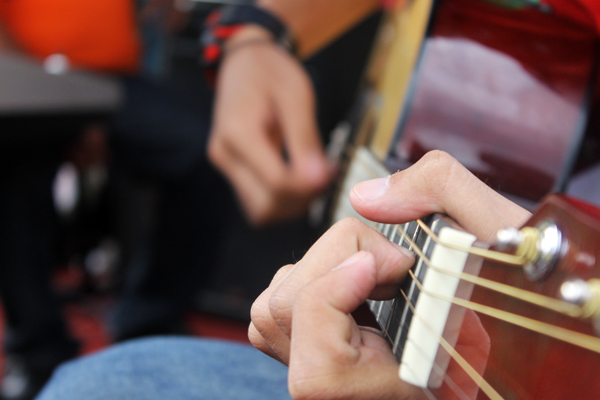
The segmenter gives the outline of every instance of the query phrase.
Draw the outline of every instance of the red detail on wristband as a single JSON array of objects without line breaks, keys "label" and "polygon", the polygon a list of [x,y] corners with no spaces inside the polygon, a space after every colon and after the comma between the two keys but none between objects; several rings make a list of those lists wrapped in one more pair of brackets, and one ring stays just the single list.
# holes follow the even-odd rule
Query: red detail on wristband
[{"label": "red detail on wristband", "polygon": [[213,63],[217,61],[220,57],[221,53],[221,49],[219,45],[215,44],[211,44],[205,47],[203,57],[204,55],[204,60],[209,63]]},{"label": "red detail on wristband", "polygon": [[224,25],[220,26],[217,26],[212,29],[213,36],[219,39],[224,40],[229,38],[239,30],[243,25],[233,25],[229,26]]}]

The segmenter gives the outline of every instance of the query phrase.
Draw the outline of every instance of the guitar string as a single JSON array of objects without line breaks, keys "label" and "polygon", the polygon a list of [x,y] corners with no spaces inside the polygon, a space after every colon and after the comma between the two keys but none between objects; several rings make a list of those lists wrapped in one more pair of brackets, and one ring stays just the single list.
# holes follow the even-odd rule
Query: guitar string
[{"label": "guitar string", "polygon": [[[600,354],[600,338],[591,336],[528,318],[522,316],[457,298],[446,298],[446,300],[454,302],[459,305],[467,306],[475,310],[494,317],[537,332],[595,352]],[[405,239],[412,245],[414,250],[428,267],[443,273],[448,272],[432,265],[431,261],[425,256],[412,239],[405,235]],[[396,227],[404,234],[403,229],[398,226]],[[440,298],[443,297],[433,293],[432,295]],[[420,285],[418,281],[415,284]]]},{"label": "guitar string", "polygon": [[[563,328],[497,309],[462,299],[458,298],[451,298],[432,293],[426,292],[430,295],[482,313],[490,316],[536,332],[574,345],[600,354],[600,339],[598,338]],[[402,235],[403,239],[407,241],[420,258],[428,267],[441,273],[446,273],[450,272],[433,266],[429,258],[424,255],[422,251],[400,226],[396,226],[396,230]],[[465,274],[448,274],[463,279],[466,275],[471,282],[471,278],[477,278],[475,283],[480,284],[480,278]],[[424,291],[421,284],[409,269],[409,273],[421,291]]]},{"label": "guitar string", "polygon": [[[446,382],[455,395],[461,400],[471,400],[460,388],[456,388],[452,386],[449,382],[456,385],[446,374],[443,378]],[[424,394],[431,400],[437,400],[437,398],[428,387],[423,387],[425,388],[421,388]],[[409,370],[414,374],[415,374],[414,370],[407,364],[402,364],[400,365]],[[460,390],[459,393],[456,389]]]},{"label": "guitar string", "polygon": [[[454,393],[459,399],[466,400],[471,400],[464,392],[457,383],[454,382],[451,377],[445,374],[444,370],[436,361],[436,360],[425,354],[422,350],[418,345],[419,344],[413,342],[414,346],[418,350],[422,357],[426,359],[432,363],[433,367],[433,372],[437,375],[441,377],[448,386]],[[386,327],[382,327],[382,331],[384,335],[388,338],[391,343],[395,341],[390,337]],[[399,329],[407,334],[409,329],[410,328],[408,324],[402,324]],[[408,368],[412,370],[408,364],[401,364]]]},{"label": "guitar string", "polygon": [[[572,317],[581,317],[583,314],[583,308],[579,306],[539,294],[521,289],[515,287],[465,273],[457,273],[434,266],[429,263],[428,266],[438,272],[446,274],[477,285],[532,304]],[[395,225],[396,231],[409,243],[420,258],[424,258],[423,252],[406,233],[400,225]],[[417,222],[426,234],[435,242],[445,247],[449,247],[445,243],[441,243],[436,235],[418,218]],[[381,230],[377,228],[376,223],[369,221],[372,227],[381,233]],[[428,263],[429,260],[425,257],[424,262]]]},{"label": "guitar string", "polygon": [[[467,307],[493,317],[554,338],[595,352],[600,354],[600,339],[596,337],[591,336],[528,318],[522,316],[457,298],[445,298],[445,300]],[[404,237],[406,241],[410,243],[413,249],[426,265],[431,268],[442,273],[448,272],[432,265],[431,261],[423,253],[413,240],[407,236],[401,227],[397,226],[397,228]],[[440,298],[445,297],[435,294],[430,295]],[[418,279],[415,283],[419,286]]]},{"label": "guitar string", "polygon": [[[436,360],[425,354],[421,347],[416,343],[414,341],[410,341],[413,345],[416,350],[418,351],[422,358],[432,363],[432,373],[434,373],[438,376],[442,377],[443,380],[456,396],[462,400],[471,400],[464,392],[454,380],[447,375],[442,367],[437,364]],[[415,373],[408,363],[401,363],[400,366],[409,369],[414,375]]]},{"label": "guitar string", "polygon": [[430,296],[438,298],[489,316],[521,327],[553,338],[600,354],[600,339],[586,334],[570,330],[512,313],[470,301],[454,297],[454,298],[441,295],[425,290],[419,281],[409,269],[409,274],[413,279],[421,292],[425,293]]},{"label": "guitar string", "polygon": [[[443,337],[436,333],[426,321],[420,315],[416,313],[416,308],[410,301],[408,297],[402,289],[401,291],[402,295],[413,312],[413,316],[416,316],[431,333],[435,336],[439,343],[476,384],[491,400],[504,400],[488,382],[454,349]],[[415,282],[418,282],[415,276]]]},{"label": "guitar string", "polygon": [[[457,246],[449,246],[465,252],[470,253],[492,260],[501,262],[508,265],[522,267],[526,262],[525,258],[521,256],[513,255],[490,250],[471,247],[466,248]],[[368,173],[372,179],[382,177],[381,173],[378,173],[378,171],[362,159],[356,157],[356,159]],[[357,146],[350,144],[349,147],[348,154],[352,154],[357,150]]]},{"label": "guitar string", "polygon": [[[573,317],[580,317],[583,313],[583,308],[576,305],[548,297],[482,278],[462,273],[458,275],[432,266],[436,271],[454,276],[458,278],[521,300],[527,302]],[[468,248],[462,248],[441,242],[437,236],[418,218],[417,222],[421,227],[435,242],[444,246],[475,254],[479,256],[512,265],[523,265],[523,258],[506,254],[472,247]],[[373,178],[380,176],[370,165],[363,161],[361,163]],[[396,228],[403,237],[406,237],[412,246],[418,248],[398,224]],[[368,221],[373,225],[374,229],[378,230],[374,222]],[[510,258],[505,258],[500,255],[508,256]],[[510,257],[514,257],[511,261]]]},{"label": "guitar string", "polygon": [[[458,399],[465,400],[473,400],[468,396],[467,396],[459,385],[453,381],[451,377],[445,374],[445,369],[440,366],[439,365],[436,360],[425,354],[417,343],[411,341],[415,349],[420,353],[422,357],[429,360],[432,365],[432,373],[440,377],[445,382],[447,386],[454,394]],[[380,325],[383,333],[388,339],[390,343],[395,343],[395,339],[390,336],[387,325],[392,318],[393,310],[391,306],[385,301],[371,301],[378,304],[379,302],[381,307],[388,307],[390,312],[389,319],[386,318],[385,323],[378,314],[376,318]],[[402,323],[399,327],[399,332],[394,335],[399,336],[400,332],[404,332],[407,338],[410,325]],[[423,388],[424,392],[431,400],[436,398],[428,388]],[[404,363],[404,367],[412,370],[408,364]],[[394,232],[388,232],[389,234]]]},{"label": "guitar string", "polygon": [[[599,353],[600,342],[597,338],[549,325],[517,315],[459,299],[446,298],[445,300],[500,319],[510,323],[514,323],[518,325],[572,344],[586,348]],[[579,307],[550,298],[502,284],[465,274],[459,274],[459,278],[499,292],[543,307],[552,309],[560,313],[576,317],[582,314]],[[459,364],[463,364],[456,359],[455,355],[459,356],[451,346],[441,337],[440,343]],[[404,237],[419,254],[420,250],[416,245],[405,233],[403,229],[396,225],[397,231]],[[420,256],[429,267],[442,273],[450,272],[432,266],[428,258],[421,253]],[[485,251],[478,255],[504,262],[494,257],[489,257],[490,251]],[[420,318],[414,311],[414,307],[407,298],[406,294],[402,291],[404,297],[415,315]],[[473,368],[463,359],[465,365],[460,365],[467,372]],[[442,245],[436,235],[428,235],[437,243]],[[459,249],[472,253],[477,253],[479,249],[472,251],[468,249]],[[488,385],[485,390],[480,386],[484,391],[492,388]],[[410,270],[413,279],[418,282]],[[583,345],[578,341],[583,340]],[[419,281],[418,286],[422,287]],[[442,299],[443,296],[436,296]],[[474,378],[475,383],[479,382]],[[502,399],[498,394],[498,399]],[[488,397],[492,398],[489,393]]]},{"label": "guitar string", "polygon": [[[457,363],[471,378],[484,393],[491,399],[496,399],[501,400],[502,398],[462,357],[452,347],[447,341],[438,335],[435,335],[440,344]],[[449,376],[444,374],[439,366],[435,361],[430,359],[434,367],[434,372],[443,378],[449,389],[452,390],[457,397],[465,399],[470,399],[462,390]],[[411,309],[414,315],[422,319],[416,312],[412,304],[403,290],[400,290],[406,302]],[[412,240],[407,240],[412,247],[421,250]],[[404,240],[408,239],[409,237],[402,229],[401,234]],[[410,327],[404,324],[400,329],[406,332]],[[416,349],[420,351],[420,347],[414,342]],[[415,279],[414,276],[410,270],[412,278]],[[427,328],[431,330],[430,326],[426,324]],[[386,330],[387,337],[390,337]],[[409,367],[406,363],[404,367]]]},{"label": "guitar string", "polygon": [[[464,273],[455,273],[434,266],[430,267],[441,273],[453,276],[458,278],[523,301],[531,303],[541,307],[549,309],[556,312],[577,318],[583,316],[583,308],[574,304],[569,303],[546,296],[483,278]],[[454,248],[456,247],[441,242],[436,234],[432,232],[429,227],[418,218],[416,221],[426,234],[435,242],[445,247]],[[399,226],[397,229],[402,230]]]}]

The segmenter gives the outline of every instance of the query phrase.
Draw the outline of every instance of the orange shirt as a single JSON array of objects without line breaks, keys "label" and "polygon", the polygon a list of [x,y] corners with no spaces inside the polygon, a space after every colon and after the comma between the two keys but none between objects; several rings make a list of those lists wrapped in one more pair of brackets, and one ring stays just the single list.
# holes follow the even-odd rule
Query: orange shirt
[{"label": "orange shirt", "polygon": [[133,0],[0,0],[0,21],[17,45],[30,55],[41,60],[52,54],[58,53],[66,55],[73,66],[82,68],[119,73],[134,73],[140,66],[140,42],[136,24]]}]

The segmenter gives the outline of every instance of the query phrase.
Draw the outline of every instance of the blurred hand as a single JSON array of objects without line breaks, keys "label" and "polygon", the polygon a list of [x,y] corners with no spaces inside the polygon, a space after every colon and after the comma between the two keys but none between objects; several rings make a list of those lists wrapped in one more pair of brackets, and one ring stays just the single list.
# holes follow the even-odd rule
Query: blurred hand
[{"label": "blurred hand", "polygon": [[[355,219],[346,219],[336,224],[314,244],[303,259],[296,264],[283,267],[253,305],[249,337],[252,343],[263,352],[289,365],[289,389],[293,398],[346,399],[377,399],[420,398],[420,391],[398,379],[398,364],[384,339],[370,329],[358,327],[350,314],[367,299],[392,298],[414,259],[382,236]],[[410,168],[389,177],[360,183],[352,191],[350,198],[355,209],[367,218],[388,223],[403,223],[435,212],[446,213],[481,239],[491,239],[499,228],[521,225],[529,216],[528,212],[500,196],[480,181],[446,153],[432,152]],[[465,354],[464,348],[481,348],[477,355],[485,354],[487,336],[471,314],[464,317],[470,335],[461,335],[457,346]],[[449,368],[457,368],[452,362]]]},{"label": "blurred hand", "polygon": [[[209,157],[215,166],[222,171],[232,184],[247,216],[252,223],[260,225],[300,216],[306,212],[308,204],[327,186],[332,176],[332,169],[326,159],[316,123],[314,93],[308,77],[298,61],[270,41],[267,33],[259,28],[250,27],[249,37],[238,37],[238,43],[242,43],[238,49],[235,41],[227,45],[233,50],[225,57],[219,71],[216,100],[212,130],[209,142]],[[243,44],[246,39],[253,42]]]}]

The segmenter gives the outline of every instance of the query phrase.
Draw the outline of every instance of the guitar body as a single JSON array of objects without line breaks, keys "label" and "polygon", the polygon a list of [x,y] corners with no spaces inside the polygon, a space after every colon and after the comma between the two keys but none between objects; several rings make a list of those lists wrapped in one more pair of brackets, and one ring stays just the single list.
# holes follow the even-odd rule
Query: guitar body
[{"label": "guitar body", "polygon": [[591,94],[597,73],[597,33],[591,26],[576,24],[552,10],[541,11],[536,8],[515,9],[496,5],[484,0],[414,0],[390,11],[383,25],[364,84],[362,118],[356,129],[356,144],[365,146],[391,170],[404,169],[432,149],[445,150],[496,190],[532,206],[547,194],[563,187],[573,165],[587,125]]},{"label": "guitar body", "polygon": [[[388,12],[365,79],[360,111],[352,116],[354,143],[348,152],[345,178],[338,189],[332,220],[355,215],[346,196],[354,184],[406,168],[432,149],[446,150],[497,191],[532,209],[553,190],[560,189],[568,176],[585,129],[593,78],[597,71],[595,31],[565,19],[552,10],[533,8],[509,8],[478,0],[412,0]],[[452,305],[444,317],[448,319],[439,335],[454,351],[441,345],[437,348],[431,376],[421,385],[428,399],[600,399],[600,342],[594,317],[573,317],[485,286],[460,283],[453,296],[476,306]],[[540,295],[561,302],[560,291],[566,281],[600,279],[600,213],[587,206],[559,196],[550,196],[526,225],[535,227],[550,219],[562,234],[560,253],[552,269],[539,278],[530,278],[523,269],[470,254],[464,273]],[[403,288],[412,304],[400,296],[392,302],[370,302],[370,307],[386,335],[399,362],[409,369],[402,377],[421,367],[406,355],[408,347],[421,339],[409,333],[419,316],[419,296],[429,295],[426,290],[408,282]],[[409,248],[430,242],[425,232],[415,225],[406,224],[401,235],[396,227],[377,226],[389,239]],[[424,279],[428,271],[417,271],[423,263],[418,261],[414,270],[418,280]],[[523,317],[543,324],[535,329],[521,322]],[[423,248],[425,257],[432,257],[435,250]]]},{"label": "guitar body", "polygon": [[[506,399],[600,399],[600,381],[598,377],[600,362],[600,354],[484,315],[478,315],[485,330],[488,334],[492,345],[484,377]],[[538,209],[526,226],[533,226],[547,219],[553,220],[567,239],[560,261],[546,278],[536,282],[530,281],[520,268],[512,268],[498,263],[484,262],[479,276],[553,298],[558,298],[562,284],[568,280],[600,278],[599,262],[600,258],[600,219],[595,218],[586,211],[584,206],[562,197],[552,196]],[[470,300],[478,303],[594,337],[598,335],[591,320],[568,317],[491,291],[476,287]],[[479,398],[487,398],[481,394]]]}]

